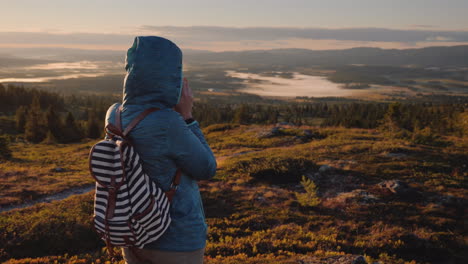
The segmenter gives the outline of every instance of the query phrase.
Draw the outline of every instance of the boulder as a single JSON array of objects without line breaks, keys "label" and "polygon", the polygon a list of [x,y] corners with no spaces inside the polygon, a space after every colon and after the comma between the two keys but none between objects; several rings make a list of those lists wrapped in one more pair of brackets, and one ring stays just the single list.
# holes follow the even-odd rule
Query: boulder
[{"label": "boulder", "polygon": [[356,203],[365,204],[371,204],[376,202],[380,199],[379,198],[372,194],[362,189],[355,189],[355,190],[348,192],[342,192],[333,197],[331,197],[325,200],[323,204],[325,206],[333,208],[336,207],[341,207],[346,206],[346,204]]},{"label": "boulder", "polygon": [[407,192],[411,189],[406,183],[399,180],[389,180],[385,181],[378,183],[378,186],[382,188],[385,188],[396,194],[402,194]]},{"label": "boulder", "polygon": [[318,172],[320,173],[324,173],[329,172],[333,169],[331,166],[327,165],[323,165],[319,168]]},{"label": "boulder", "polygon": [[311,131],[313,130],[307,129],[306,129],[302,132],[304,132],[304,136],[309,137],[311,137],[315,134]]},{"label": "boulder", "polygon": [[54,172],[58,172],[58,173],[67,171],[63,168],[61,167],[57,167],[51,170]]},{"label": "boulder", "polygon": [[326,136],[322,134],[317,131],[315,131],[308,129],[304,129],[303,132],[303,139],[309,140],[316,139],[322,139],[326,138]]},{"label": "boulder", "polygon": [[278,136],[282,134],[281,129],[283,128],[275,126],[277,127],[275,127],[271,128],[271,130],[264,132],[259,133],[258,138],[268,138]]},{"label": "boulder", "polygon": [[311,257],[307,257],[300,259],[298,263],[305,264],[368,264],[364,257],[362,256],[350,255],[347,255],[343,256],[337,256],[322,258]]},{"label": "boulder", "polygon": [[406,158],[408,155],[404,153],[386,153],[382,155],[389,158],[399,159],[404,158]]},{"label": "boulder", "polygon": [[377,184],[379,187],[388,190],[392,193],[402,198],[413,200],[420,199],[421,195],[417,190],[411,187],[406,183],[402,181],[398,180],[387,180]]},{"label": "boulder", "polygon": [[282,126],[295,126],[295,124],[288,122],[280,122],[278,123],[277,124],[277,125]]}]

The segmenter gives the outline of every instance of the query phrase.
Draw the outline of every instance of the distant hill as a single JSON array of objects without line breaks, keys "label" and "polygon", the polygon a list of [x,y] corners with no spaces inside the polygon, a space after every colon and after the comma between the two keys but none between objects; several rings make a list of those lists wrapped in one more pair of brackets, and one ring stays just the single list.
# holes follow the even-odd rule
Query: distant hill
[{"label": "distant hill", "polygon": [[[417,49],[406,49],[402,50],[373,48],[356,48],[341,50],[324,50],[320,51],[304,49],[280,49],[225,52],[213,52],[201,50],[184,49],[185,62],[192,64],[199,64],[228,62],[248,66],[268,66],[277,65],[289,67],[334,66],[354,64],[379,65],[393,66],[412,65],[427,67],[468,67],[468,45],[463,46],[443,47],[432,47]],[[40,63],[46,63],[50,60],[66,62],[87,60],[92,61],[124,62],[126,51],[104,50],[88,50],[57,48],[29,48],[5,49],[0,49],[0,67],[11,66],[23,66]]]},{"label": "distant hill", "polygon": [[0,64],[3,64],[4,57],[7,57],[7,54],[11,58],[21,58],[47,60],[54,60],[51,62],[64,62],[87,61],[99,61],[122,62],[125,60],[126,51],[122,50],[88,50],[82,49],[60,48],[0,48]]},{"label": "distant hill", "polygon": [[314,66],[331,66],[356,64],[398,66],[409,65],[414,65],[426,67],[468,67],[468,45],[463,46],[443,47],[432,47],[417,49],[407,49],[403,50],[391,49],[369,48],[355,48],[343,50],[332,50],[318,51],[303,49],[287,49],[265,50],[230,52],[196,52],[192,51],[186,52],[186,60],[190,63],[207,63],[227,61],[237,63],[244,65],[255,65],[259,66],[264,65],[301,66],[307,67]]},{"label": "distant hill", "polygon": [[50,63],[54,62],[56,61],[41,59],[23,58],[0,53],[0,68],[5,67],[21,67],[33,65],[37,64]]}]

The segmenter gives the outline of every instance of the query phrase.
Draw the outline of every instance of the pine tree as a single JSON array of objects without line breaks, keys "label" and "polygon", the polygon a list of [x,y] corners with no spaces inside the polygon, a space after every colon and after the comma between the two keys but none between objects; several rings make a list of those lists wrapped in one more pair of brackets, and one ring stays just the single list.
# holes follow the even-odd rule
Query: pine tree
[{"label": "pine tree", "polygon": [[7,110],[7,106],[6,101],[8,95],[6,90],[4,86],[0,83],[0,112]]},{"label": "pine tree", "polygon": [[68,112],[67,116],[65,120],[65,124],[63,130],[63,139],[62,137],[63,142],[67,143],[72,142],[76,142],[82,139],[82,135],[81,131],[76,123],[74,118],[71,112]]},{"label": "pine tree", "polygon": [[274,124],[278,123],[278,116],[279,114],[277,110],[269,109],[270,110],[268,114],[268,123],[270,124]]},{"label": "pine tree", "polygon": [[23,133],[25,129],[26,120],[27,116],[27,112],[26,107],[22,106],[21,106],[17,109],[15,117],[16,125],[16,129],[19,131],[17,132]]},{"label": "pine tree", "polygon": [[42,116],[39,100],[38,96],[35,96],[29,108],[29,110],[26,116],[25,131],[25,136],[26,140],[36,143],[41,142],[45,137],[46,131]]},{"label": "pine tree", "polygon": [[236,110],[234,116],[234,123],[243,124],[248,124],[249,120],[249,116],[247,107],[246,105],[242,105],[237,109]]},{"label": "pine tree", "polygon": [[57,138],[55,137],[53,133],[49,130],[46,135],[46,137],[43,141],[43,143],[49,144],[53,144],[58,142]]},{"label": "pine tree", "polygon": [[296,193],[296,197],[299,203],[304,206],[317,206],[320,202],[320,200],[317,195],[317,188],[314,182],[307,178],[307,177],[303,176],[302,179],[301,184],[304,188],[306,192],[304,193]]},{"label": "pine tree", "polygon": [[97,120],[94,113],[90,113],[92,114],[88,114],[88,120],[86,124],[86,135],[88,138],[92,138],[95,139],[101,137],[102,131],[98,121]]},{"label": "pine tree", "polygon": [[37,113],[31,113],[32,111],[29,112],[25,127],[25,136],[26,140],[36,143],[42,141],[44,137],[41,131],[39,123],[39,117]]},{"label": "pine tree", "polygon": [[[48,131],[47,134],[51,133],[54,139],[60,139],[62,130],[62,125],[59,117],[56,113],[55,109],[52,105],[50,106],[49,106],[46,112],[45,117],[46,127]],[[46,136],[49,137],[49,135]]]},{"label": "pine tree", "polygon": [[401,128],[400,124],[402,119],[402,115],[401,104],[399,103],[393,103],[391,104],[390,104],[386,113],[383,119],[383,125],[382,123],[384,130],[385,130],[389,132],[394,133],[398,132]]},{"label": "pine tree", "polygon": [[9,147],[9,140],[5,137],[1,136],[3,137],[0,137],[0,159],[7,159],[11,158],[12,154],[12,153]]}]

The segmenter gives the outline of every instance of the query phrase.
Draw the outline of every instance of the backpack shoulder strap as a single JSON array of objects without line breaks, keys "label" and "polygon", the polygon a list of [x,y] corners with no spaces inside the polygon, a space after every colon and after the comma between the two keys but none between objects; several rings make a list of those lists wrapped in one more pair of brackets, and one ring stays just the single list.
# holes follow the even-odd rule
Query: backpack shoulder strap
[{"label": "backpack shoulder strap", "polygon": [[[125,137],[126,137],[131,130],[150,113],[160,110],[159,108],[148,108],[133,119],[121,134]],[[177,169],[175,174],[169,191],[165,192],[170,202],[172,198],[176,191],[179,184],[180,184],[182,172],[180,168],[177,168]],[[122,125],[121,118],[122,106],[121,106],[117,108],[115,118],[115,122],[116,126],[119,131],[122,131]]]},{"label": "backpack shoulder strap", "polygon": [[[131,130],[141,121],[148,115],[153,112],[160,110],[159,108],[148,108],[132,120],[127,127],[123,130],[122,134],[125,138]],[[117,108],[115,116],[115,123],[117,128],[121,131],[122,131],[122,125],[121,118],[122,106],[121,106]]]}]

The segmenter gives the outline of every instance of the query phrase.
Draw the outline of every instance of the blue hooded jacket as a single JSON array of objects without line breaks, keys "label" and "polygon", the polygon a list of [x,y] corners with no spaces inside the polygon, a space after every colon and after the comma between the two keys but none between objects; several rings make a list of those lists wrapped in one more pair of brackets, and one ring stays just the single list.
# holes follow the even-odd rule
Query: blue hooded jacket
[{"label": "blue hooded jacket", "polygon": [[[136,150],[141,157],[145,171],[165,191],[169,190],[172,181],[177,167],[183,171],[179,187],[172,201],[170,213],[172,220],[171,225],[161,238],[154,242],[145,246],[145,248],[169,251],[192,251],[205,247],[207,227],[197,180],[204,180],[212,178],[216,171],[216,160],[201,131],[198,122],[195,121],[187,125],[181,115],[172,109],[179,101],[182,89],[182,52],[175,44],[168,40],[160,37],[136,37],[132,47],[128,50],[126,60],[126,68],[127,74],[124,81],[122,121],[122,126],[126,127],[133,118],[148,108],[157,107],[162,109],[152,113],[143,120],[130,132],[129,136]],[[106,123],[114,123],[115,111],[122,104],[116,103],[109,108],[106,117]]]}]

